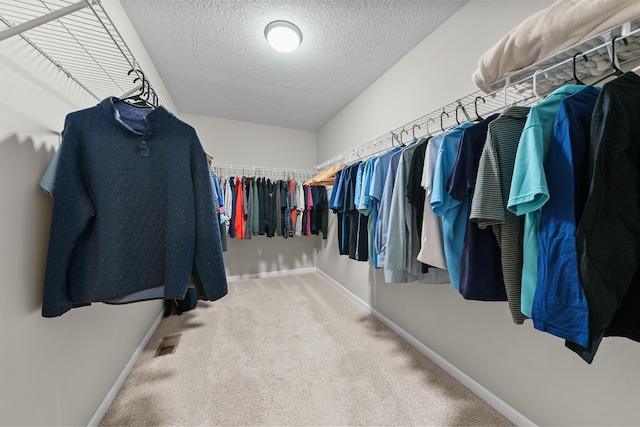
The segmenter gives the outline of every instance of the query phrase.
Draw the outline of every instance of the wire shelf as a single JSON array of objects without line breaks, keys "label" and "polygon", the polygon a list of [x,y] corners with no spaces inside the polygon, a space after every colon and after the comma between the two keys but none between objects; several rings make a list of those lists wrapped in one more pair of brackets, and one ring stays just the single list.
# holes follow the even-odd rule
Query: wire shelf
[{"label": "wire shelf", "polygon": [[[464,121],[477,119],[478,115],[485,117],[502,110],[507,106],[516,105],[529,106],[562,85],[575,82],[575,77],[588,84],[592,84],[601,77],[606,77],[612,70],[612,57],[617,58],[619,67],[640,59],[640,16],[567,49],[545,60],[541,61],[500,80],[492,86],[496,89],[488,94],[481,90],[476,91],[449,103],[440,108],[407,123],[375,139],[355,147],[316,166],[319,171],[340,163],[348,163],[367,158],[409,141],[414,137],[426,136],[453,128]],[[574,55],[576,57],[574,77]]]},{"label": "wire shelf", "polygon": [[120,96],[125,93],[134,93],[138,86],[134,81],[135,76],[127,75],[130,69],[140,69],[134,57],[101,4],[96,0],[75,1],[63,0],[0,0],[0,32],[37,20],[66,8],[77,6],[77,10],[19,33],[22,38],[48,59],[62,72],[72,79],[99,101],[110,96]]}]

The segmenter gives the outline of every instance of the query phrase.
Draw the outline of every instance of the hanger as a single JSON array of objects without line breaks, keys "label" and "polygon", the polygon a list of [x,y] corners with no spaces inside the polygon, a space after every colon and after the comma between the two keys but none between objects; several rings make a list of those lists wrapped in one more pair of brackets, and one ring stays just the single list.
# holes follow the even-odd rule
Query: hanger
[{"label": "hanger", "polygon": [[414,139],[416,139],[415,132],[415,128],[421,129],[419,125],[418,124],[414,124],[412,127],[413,140]]},{"label": "hanger", "polygon": [[[614,36],[611,43],[611,64],[612,68],[614,71],[613,75],[619,76],[623,74],[624,73],[617,65],[618,59],[617,61],[617,56],[615,50],[615,43],[617,39],[621,37],[622,36]],[[622,38],[622,40],[625,46],[629,44],[626,38]]]},{"label": "hanger", "polygon": [[[124,98],[120,101],[130,100],[129,104],[137,107],[148,108],[148,107],[155,108],[156,106],[153,101],[149,101],[149,96],[150,88],[149,83],[146,77],[142,71],[138,69],[132,69],[128,71],[127,75],[131,75],[132,73],[136,73],[137,77],[132,81],[135,83],[141,80],[141,85],[140,92]],[[157,103],[157,98],[154,91],[154,99]]]},{"label": "hanger", "polygon": [[404,126],[402,130],[400,133],[400,143],[403,147],[407,145],[405,143],[404,145],[402,138],[402,134],[404,133],[408,134],[409,133],[408,131],[404,129]]},{"label": "hanger", "polygon": [[537,70],[533,73],[532,80],[533,84],[532,86],[532,90],[534,95],[537,99],[541,99],[543,97],[538,93],[537,88],[537,75],[544,72],[543,70]]},{"label": "hanger", "polygon": [[458,118],[458,109],[463,106],[459,104],[456,106],[455,113],[455,119],[457,123],[457,125],[459,125],[461,124]]},{"label": "hanger", "polygon": [[[616,64],[617,60],[617,56],[615,50],[615,43],[617,39],[621,37],[620,35],[614,36],[611,42],[610,49],[610,57],[611,67],[614,71],[606,76],[599,79],[591,85],[594,86],[599,83],[612,77],[618,77],[624,73]],[[628,42],[626,38],[622,38],[624,45],[628,45]]]},{"label": "hanger", "polygon": [[[573,56],[573,78],[575,82],[575,84],[580,85],[584,85],[584,83],[577,77],[576,66],[576,60],[577,56],[582,54],[583,53],[579,52],[574,55]],[[583,54],[583,58],[586,62],[587,56]]]},{"label": "hanger", "polygon": [[395,134],[392,132],[390,132],[392,136],[390,137],[392,138],[391,143],[392,143],[392,147],[394,146],[393,141],[394,140],[395,140],[400,144],[398,145],[404,147],[404,145],[401,141],[397,134]]},{"label": "hanger", "polygon": [[478,110],[478,100],[482,100],[484,104],[485,103],[486,103],[485,99],[481,96],[477,96],[474,101],[474,109],[476,116],[476,121],[480,121],[485,120],[479,115]]},{"label": "hanger", "polygon": [[440,115],[440,122],[442,131],[445,132],[445,130],[443,124],[443,116],[446,115],[449,119],[449,114],[443,109],[442,113]]},{"label": "hanger", "polygon": [[430,138],[432,136],[431,132],[430,132],[428,124],[429,124],[429,121],[433,121],[435,125],[435,119],[429,117],[426,122],[427,134]]}]

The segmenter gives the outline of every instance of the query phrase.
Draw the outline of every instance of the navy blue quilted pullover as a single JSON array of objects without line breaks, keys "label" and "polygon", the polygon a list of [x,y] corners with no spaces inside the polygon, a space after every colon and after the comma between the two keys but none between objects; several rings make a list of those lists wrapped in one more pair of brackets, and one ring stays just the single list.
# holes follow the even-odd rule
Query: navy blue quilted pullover
[{"label": "navy blue quilted pullover", "polygon": [[59,316],[74,307],[96,302],[121,303],[160,298],[184,298],[191,274],[196,284],[200,300],[215,300],[224,296],[227,290],[219,227],[215,214],[211,182],[205,152],[193,128],[180,120],[163,107],[153,109],[136,107],[108,97],[96,106],[69,114],[65,122],[55,186],[55,193],[45,278],[42,313],[44,317]]}]

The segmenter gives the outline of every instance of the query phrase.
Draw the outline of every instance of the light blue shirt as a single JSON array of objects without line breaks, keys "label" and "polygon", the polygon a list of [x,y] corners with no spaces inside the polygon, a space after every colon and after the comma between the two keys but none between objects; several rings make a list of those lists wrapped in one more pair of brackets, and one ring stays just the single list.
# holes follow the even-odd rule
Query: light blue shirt
[{"label": "light blue shirt", "polygon": [[437,156],[431,197],[430,202],[434,213],[442,218],[445,255],[452,287],[459,291],[462,249],[463,250],[469,200],[466,198],[462,201],[456,200],[447,192],[446,188],[449,176],[453,168],[458,149],[464,129],[475,124],[466,121],[444,135]]},{"label": "light blue shirt", "polygon": [[376,240],[377,266],[384,266],[386,257],[386,252],[387,238],[393,191],[396,179],[396,175],[401,153],[399,150],[395,150],[390,159],[379,207],[379,211],[376,226]]}]

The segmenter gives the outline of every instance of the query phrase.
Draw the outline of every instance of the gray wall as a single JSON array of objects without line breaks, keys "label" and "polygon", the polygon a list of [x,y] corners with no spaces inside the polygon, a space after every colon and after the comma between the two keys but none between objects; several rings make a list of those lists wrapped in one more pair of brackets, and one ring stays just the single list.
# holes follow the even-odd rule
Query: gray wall
[{"label": "gray wall", "polygon": [[[365,263],[359,263],[337,255],[336,222],[332,217],[329,240],[323,244],[318,254],[318,268],[334,279],[522,414],[539,425],[639,425],[640,419],[635,403],[640,377],[637,362],[640,358],[640,344],[621,338],[605,338],[593,364],[589,365],[564,347],[563,340],[533,329],[530,320],[520,327],[512,323],[506,303],[473,302],[465,300],[448,285],[386,284],[380,271],[375,271]],[[471,1],[407,55],[318,132],[318,161],[322,162],[356,145],[370,140],[476,90],[470,79],[481,54],[507,32],[532,13],[550,5],[549,1]]]}]

